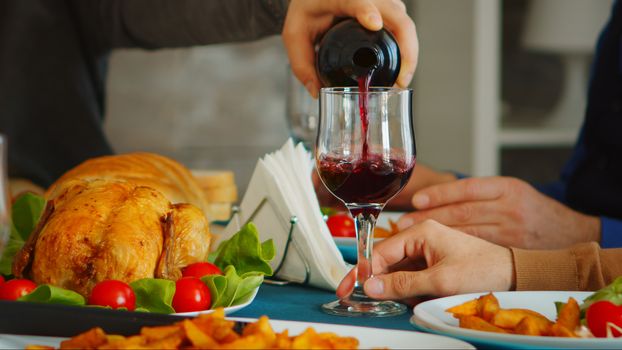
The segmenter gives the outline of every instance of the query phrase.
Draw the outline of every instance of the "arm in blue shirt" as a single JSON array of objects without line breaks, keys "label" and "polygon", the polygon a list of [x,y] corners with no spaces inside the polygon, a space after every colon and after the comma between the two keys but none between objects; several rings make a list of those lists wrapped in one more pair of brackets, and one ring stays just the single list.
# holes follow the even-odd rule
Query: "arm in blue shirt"
[{"label": "arm in blue shirt", "polygon": [[[558,181],[542,185],[534,185],[539,191],[567,205],[566,196],[566,190],[569,177],[575,170],[578,164],[586,157],[585,146],[583,142],[583,130],[582,130],[572,155],[566,164]],[[622,247],[622,220],[601,216],[601,238],[600,245],[604,248],[615,248]]]}]

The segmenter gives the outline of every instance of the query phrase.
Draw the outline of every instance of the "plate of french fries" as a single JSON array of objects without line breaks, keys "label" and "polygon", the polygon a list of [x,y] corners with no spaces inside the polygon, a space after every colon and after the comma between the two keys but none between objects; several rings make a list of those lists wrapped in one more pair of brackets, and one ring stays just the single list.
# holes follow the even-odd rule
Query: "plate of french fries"
[{"label": "plate of french fries", "polygon": [[514,292],[474,293],[436,299],[424,302],[415,307],[411,323],[418,329],[434,333],[452,336],[481,345],[500,347],[566,348],[613,349],[622,349],[622,338],[594,338],[580,322],[580,314],[579,305],[593,292],[535,291]]},{"label": "plate of french fries", "polygon": [[356,349],[360,348],[423,349],[475,349],[471,344],[448,337],[411,331],[403,331],[329,324],[271,320],[264,315],[258,319],[234,318],[225,318],[224,309],[218,309],[213,313],[200,315],[194,318],[186,318],[171,324],[143,327],[135,334],[120,335],[107,333],[101,327],[95,327],[71,337],[22,336],[5,334],[0,334],[0,348],[51,349],[135,349],[139,348],[162,349],[183,349],[187,348],[204,349]]}]

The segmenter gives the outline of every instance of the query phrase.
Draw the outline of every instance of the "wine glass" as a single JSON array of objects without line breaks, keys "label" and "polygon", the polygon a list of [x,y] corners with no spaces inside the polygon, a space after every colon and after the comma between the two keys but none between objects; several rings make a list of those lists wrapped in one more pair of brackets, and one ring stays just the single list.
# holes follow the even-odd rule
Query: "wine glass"
[{"label": "wine glass", "polygon": [[286,116],[290,133],[295,142],[302,142],[308,151],[313,148],[313,142],[317,134],[317,127],[319,115],[318,110],[318,101],[314,99],[302,84],[295,76],[288,65],[287,74],[287,87],[286,110]]},{"label": "wine glass", "polygon": [[6,156],[7,158],[6,149],[7,149],[6,138],[0,134],[0,257],[2,255],[10,234],[10,203],[8,191],[7,174],[7,163]]},{"label": "wine glass", "polygon": [[349,297],[322,305],[322,309],[327,313],[346,316],[394,316],[406,311],[405,305],[392,301],[380,301],[368,297],[363,290],[364,283],[372,276],[372,261],[373,235],[375,223],[385,204],[405,186],[414,168],[416,155],[415,141],[412,123],[412,89],[372,87],[365,92],[353,87],[321,88],[320,97],[320,120],[315,151],[316,167],[320,177],[327,189],[343,202],[354,219],[356,228],[358,261],[354,290]]}]

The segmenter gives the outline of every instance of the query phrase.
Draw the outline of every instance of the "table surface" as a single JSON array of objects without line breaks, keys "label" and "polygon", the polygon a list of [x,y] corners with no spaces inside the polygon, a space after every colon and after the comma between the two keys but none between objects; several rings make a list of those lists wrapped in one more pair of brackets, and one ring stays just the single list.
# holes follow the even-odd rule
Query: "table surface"
[{"label": "table surface", "polygon": [[233,317],[247,317],[256,318],[265,314],[272,319],[339,324],[403,330],[415,330],[409,322],[413,309],[409,307],[406,313],[398,316],[374,318],[366,317],[345,317],[326,314],[321,309],[322,304],[336,300],[335,292],[332,292],[298,284],[290,284],[282,286],[268,284],[264,283],[260,288],[255,300],[247,307],[232,314]]}]

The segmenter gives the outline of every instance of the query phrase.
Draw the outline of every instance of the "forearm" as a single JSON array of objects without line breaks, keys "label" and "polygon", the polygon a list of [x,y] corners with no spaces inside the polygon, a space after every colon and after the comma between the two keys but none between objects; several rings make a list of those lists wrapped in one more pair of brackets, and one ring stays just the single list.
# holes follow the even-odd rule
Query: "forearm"
[{"label": "forearm", "polygon": [[162,48],[167,47],[178,47],[250,40],[281,32],[288,0],[76,0],[71,3],[75,10],[78,23],[86,36],[94,42],[96,49],[104,50],[121,47]]},{"label": "forearm", "polygon": [[601,249],[596,242],[579,244],[563,250],[527,250],[512,248],[516,278],[516,290],[597,290],[612,282],[617,276],[622,275],[622,266],[619,262],[622,258],[622,249]]}]

